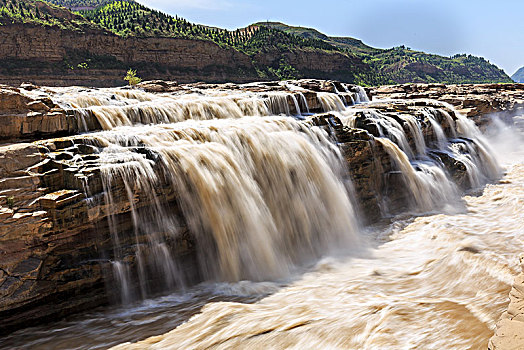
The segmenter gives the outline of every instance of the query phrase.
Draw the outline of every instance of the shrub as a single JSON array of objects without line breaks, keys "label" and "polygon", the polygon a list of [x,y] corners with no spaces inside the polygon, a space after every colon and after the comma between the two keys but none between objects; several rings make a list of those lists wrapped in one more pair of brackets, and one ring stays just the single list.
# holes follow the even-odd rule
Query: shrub
[{"label": "shrub", "polygon": [[124,80],[128,81],[129,85],[132,86],[138,84],[142,81],[142,79],[136,76],[136,70],[129,69],[127,72],[127,74],[124,78]]}]

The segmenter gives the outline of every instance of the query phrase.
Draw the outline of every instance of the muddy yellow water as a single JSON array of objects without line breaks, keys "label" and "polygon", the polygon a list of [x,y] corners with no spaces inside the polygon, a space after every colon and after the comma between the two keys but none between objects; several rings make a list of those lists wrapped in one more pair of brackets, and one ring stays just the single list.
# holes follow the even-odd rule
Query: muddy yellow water
[{"label": "muddy yellow water", "polygon": [[366,233],[370,246],[359,258],[332,257],[321,260],[314,267],[271,295],[253,304],[226,302],[208,303],[200,313],[170,332],[135,344],[125,343],[114,349],[229,349],[234,348],[259,349],[485,349],[499,317],[507,306],[511,283],[519,271],[518,257],[524,250],[524,158],[517,146],[512,155],[507,146],[499,149],[499,156],[508,171],[499,183],[489,185],[479,192],[463,197],[463,209],[455,213],[431,215],[415,218],[396,218],[387,228],[371,229]]},{"label": "muddy yellow water", "polygon": [[[357,246],[339,248],[336,254],[325,254],[313,263],[302,265],[297,272],[288,266],[279,267],[291,273],[272,281],[205,284],[175,294],[124,307],[97,310],[56,323],[20,331],[0,340],[0,349],[106,349],[112,346],[116,349],[436,349],[485,349],[500,316],[507,307],[511,283],[519,271],[518,258],[524,251],[524,151],[522,136],[504,128],[492,142],[498,159],[506,170],[501,180],[473,192],[444,207],[441,213],[418,216],[407,214],[360,230]],[[257,251],[257,245],[238,245],[238,254],[242,254],[242,248]],[[257,271],[280,270],[278,266],[257,266]],[[333,217],[332,226],[342,221],[346,217]],[[346,215],[344,210],[330,210],[339,216]],[[246,268],[239,259],[239,271]],[[256,264],[265,264],[265,259],[258,259]],[[272,263],[286,260],[273,258]]]}]

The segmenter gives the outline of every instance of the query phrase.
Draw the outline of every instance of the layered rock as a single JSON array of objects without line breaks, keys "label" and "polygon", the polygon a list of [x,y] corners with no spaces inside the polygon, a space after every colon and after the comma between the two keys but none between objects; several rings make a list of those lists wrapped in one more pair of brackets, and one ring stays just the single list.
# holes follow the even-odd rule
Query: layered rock
[{"label": "layered rock", "polygon": [[[105,31],[86,28],[82,31],[64,30],[57,27],[38,26],[29,24],[8,24],[0,26],[0,83],[19,84],[25,81],[48,86],[80,85],[102,87],[124,85],[123,78],[128,68],[136,68],[143,79],[160,79],[187,82],[203,81],[208,82],[243,82],[260,80],[257,71],[257,66],[278,68],[282,57],[303,75],[323,79],[341,79],[348,82],[355,81],[355,68],[360,68],[362,73],[370,70],[359,58],[336,52],[313,51],[298,49],[286,52],[273,52],[259,53],[253,57],[231,48],[225,48],[207,40],[158,37],[146,38],[132,37],[124,38]],[[87,68],[76,67],[81,62],[89,63]]]},{"label": "layered rock", "polygon": [[[45,94],[29,96],[29,89],[32,90],[33,86],[25,84],[22,89],[0,85],[0,140],[13,140],[34,139],[38,137],[49,137],[75,134],[83,131],[83,126],[74,115],[60,107],[55,103]],[[101,129],[99,123],[94,119],[88,118],[84,120],[85,124],[89,130]]]},{"label": "layered rock", "polygon": [[453,106],[461,113],[475,120],[478,125],[482,126],[489,122],[489,116],[495,114],[503,119],[524,113],[524,84],[480,84],[474,85],[470,84],[458,85],[430,84],[404,84],[402,85],[386,86],[370,89],[370,93],[379,99],[387,98],[396,99],[420,99],[424,98],[437,100],[449,103]]},{"label": "layered rock", "polygon": [[[79,32],[61,29],[57,27],[46,27],[23,24],[0,25],[0,59],[7,62],[19,60],[28,64],[9,67],[7,63],[0,70],[0,81],[11,84],[19,84],[25,81],[51,86],[70,85],[107,86],[124,85],[123,77],[129,67],[138,68],[142,77],[146,79],[160,78],[184,81],[250,81],[258,78],[250,57],[233,49],[225,49],[210,41],[168,38],[122,38],[111,33],[94,30]],[[96,66],[85,69],[68,69],[63,62],[82,59],[96,62]]]},{"label": "layered rock", "polygon": [[[5,332],[13,327],[26,326],[50,317],[59,317],[105,303],[113,296],[106,293],[104,280],[112,280],[110,264],[114,253],[110,227],[106,217],[113,216],[112,224],[122,233],[120,242],[131,249],[137,238],[133,229],[128,195],[121,179],[116,179],[109,190],[113,200],[109,204],[104,194],[97,155],[96,141],[88,138],[71,138],[46,141],[30,144],[23,143],[0,148],[1,159],[0,172],[2,176],[0,183],[0,256],[2,262],[0,272],[0,332]],[[179,236],[171,244],[182,266],[188,269],[188,281],[195,279],[193,243],[186,230],[181,226]],[[168,202],[174,200],[174,194],[168,185],[158,188],[158,195]],[[137,190],[135,208],[151,205],[146,199],[151,197]]]}]

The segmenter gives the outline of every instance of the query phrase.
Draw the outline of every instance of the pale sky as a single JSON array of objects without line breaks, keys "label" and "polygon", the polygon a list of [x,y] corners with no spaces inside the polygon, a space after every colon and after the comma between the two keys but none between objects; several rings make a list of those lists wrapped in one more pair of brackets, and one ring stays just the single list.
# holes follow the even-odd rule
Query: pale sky
[{"label": "pale sky", "polygon": [[519,67],[524,66],[524,0],[349,0],[345,1],[325,0],[318,1],[306,0],[138,0],[143,4],[163,11],[173,15],[178,15],[192,22],[230,29],[235,29],[259,21],[278,21],[293,25],[312,27],[328,35],[355,37],[374,47],[387,48],[404,44],[414,49],[447,56],[459,53],[468,53],[484,57],[502,68],[511,76]]}]

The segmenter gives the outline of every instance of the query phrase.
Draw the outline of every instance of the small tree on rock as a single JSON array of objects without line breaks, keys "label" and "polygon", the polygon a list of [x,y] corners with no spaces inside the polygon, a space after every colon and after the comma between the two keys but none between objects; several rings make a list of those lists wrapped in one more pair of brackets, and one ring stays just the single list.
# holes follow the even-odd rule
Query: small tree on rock
[{"label": "small tree on rock", "polygon": [[142,79],[136,76],[136,70],[129,69],[127,72],[126,77],[125,75],[124,80],[128,81],[129,85],[131,86],[139,84],[142,80]]}]

